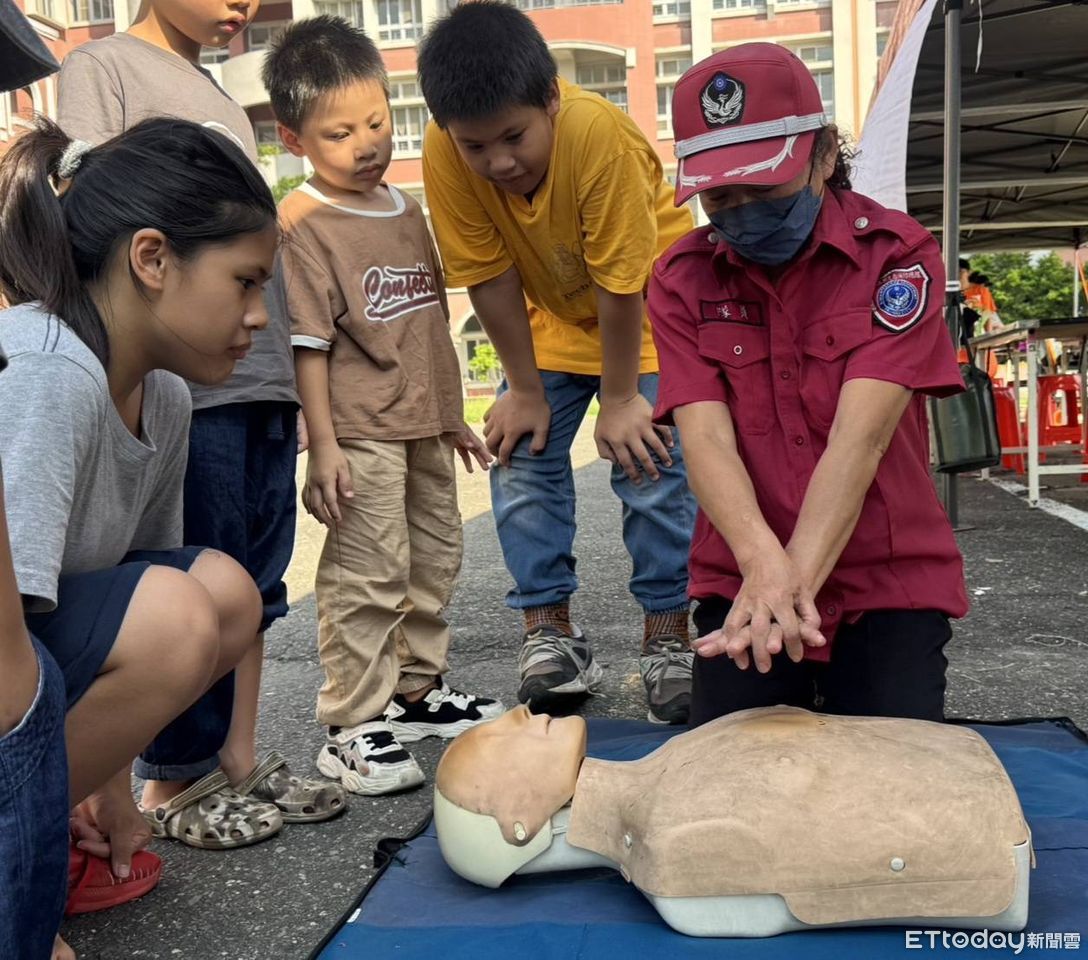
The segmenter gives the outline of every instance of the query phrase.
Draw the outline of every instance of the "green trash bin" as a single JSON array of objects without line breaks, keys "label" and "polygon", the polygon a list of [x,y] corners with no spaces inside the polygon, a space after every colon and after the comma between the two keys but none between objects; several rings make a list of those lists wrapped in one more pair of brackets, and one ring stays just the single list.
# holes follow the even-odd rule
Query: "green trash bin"
[{"label": "green trash bin", "polygon": [[930,401],[930,413],[936,448],[936,471],[943,473],[954,474],[997,466],[1002,458],[991,379],[985,372],[970,364],[961,364],[961,372],[966,388],[964,392],[948,398],[935,398]]}]

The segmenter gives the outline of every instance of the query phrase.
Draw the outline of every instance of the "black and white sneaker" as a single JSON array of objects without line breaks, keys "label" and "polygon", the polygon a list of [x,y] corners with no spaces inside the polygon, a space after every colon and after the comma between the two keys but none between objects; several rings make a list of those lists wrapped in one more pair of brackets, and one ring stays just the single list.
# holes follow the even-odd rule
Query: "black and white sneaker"
[{"label": "black and white sneaker", "polygon": [[505,710],[504,705],[499,701],[460,692],[452,689],[443,681],[442,686],[429,691],[423,698],[411,703],[401,694],[395,695],[384,716],[395,735],[403,742],[414,742],[430,736],[452,738],[478,724],[501,716]]},{"label": "black and white sneaker", "polygon": [[328,738],[317,759],[316,766],[324,776],[341,782],[348,791],[363,795],[380,795],[414,788],[423,784],[425,777],[417,762],[398,741],[388,723],[380,720],[343,728],[330,728]]},{"label": "black and white sneaker", "polygon": [[560,712],[572,709],[588,695],[599,691],[603,677],[603,670],[595,661],[588,641],[579,628],[572,625],[575,632],[572,637],[553,625],[543,625],[525,633],[519,659],[520,685],[518,695],[519,701],[527,704],[533,712]]}]

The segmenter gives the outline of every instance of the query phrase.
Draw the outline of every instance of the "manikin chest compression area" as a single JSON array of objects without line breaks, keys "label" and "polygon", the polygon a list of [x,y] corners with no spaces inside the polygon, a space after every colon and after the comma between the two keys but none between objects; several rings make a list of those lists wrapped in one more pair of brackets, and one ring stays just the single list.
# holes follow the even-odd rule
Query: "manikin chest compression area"
[{"label": "manikin chest compression area", "polygon": [[1020,930],[1026,925],[1031,850],[1028,829],[1008,775],[987,743],[971,729],[912,720],[820,715],[794,708],[777,707],[741,711],[677,736],[640,761],[612,762],[584,758],[584,722],[575,717],[554,721],[516,710],[457,739],[438,769],[434,820],[443,856],[455,872],[476,883],[496,888],[513,875],[600,866],[614,867],[650,900],[667,924],[682,933],[699,936],[766,936],[818,926],[909,924],[924,920],[967,929]]}]

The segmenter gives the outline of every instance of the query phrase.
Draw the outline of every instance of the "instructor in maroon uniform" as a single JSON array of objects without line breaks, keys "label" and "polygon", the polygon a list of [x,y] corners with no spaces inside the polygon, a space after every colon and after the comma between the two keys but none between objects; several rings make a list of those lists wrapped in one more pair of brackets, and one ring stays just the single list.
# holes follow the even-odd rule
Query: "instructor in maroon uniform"
[{"label": "instructor in maroon uniform", "polygon": [[938,244],[914,219],[851,192],[847,167],[817,88],[802,62],[778,45],[757,43],[733,47],[693,66],[676,85],[673,108],[678,169],[676,204],[697,195],[713,226],[697,229],[673,245],[656,263],[648,302],[662,370],[655,418],[680,427],[691,483],[700,505],[691,551],[690,586],[698,632],[691,724],[740,709],[783,703],[837,713],[942,719],[950,619],[967,611],[960,553],[930,477],[924,396],[948,396],[962,389],[955,353],[940,312],[945,281]]}]

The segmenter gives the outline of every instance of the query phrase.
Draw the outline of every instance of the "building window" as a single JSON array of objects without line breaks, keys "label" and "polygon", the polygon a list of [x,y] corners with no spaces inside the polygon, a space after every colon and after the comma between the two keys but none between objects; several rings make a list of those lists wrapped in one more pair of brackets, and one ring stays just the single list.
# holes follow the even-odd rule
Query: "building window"
[{"label": "building window", "polygon": [[407,187],[398,185],[397,187],[401,192],[414,198],[419,204],[426,216],[429,213],[423,186],[411,187]]},{"label": "building window", "polygon": [[809,65],[820,63],[833,63],[833,48],[831,42],[799,45],[793,48],[793,52],[804,62]]},{"label": "building window", "polygon": [[202,65],[207,66],[220,64],[230,58],[230,52],[228,48],[220,48],[206,47],[201,50],[199,63]]},{"label": "building window", "polygon": [[812,74],[817,83],[820,93],[824,112],[830,116],[833,116],[834,104],[834,76],[832,70],[828,69],[826,70],[812,71]]},{"label": "building window", "polygon": [[654,0],[652,5],[653,17],[658,18],[690,17],[690,0]]},{"label": "building window", "polygon": [[625,0],[512,0],[515,6],[524,11],[562,7],[619,4]]},{"label": "building window", "polygon": [[887,46],[889,37],[889,32],[883,32],[878,34],[876,40],[876,50],[878,59],[882,57]]},{"label": "building window", "polygon": [[625,111],[627,110],[626,66],[622,60],[612,59],[613,60],[579,63],[576,67],[575,82],[584,89],[597,93]]},{"label": "building window", "polygon": [[429,115],[416,78],[411,75],[402,75],[389,78],[389,94],[392,124],[394,136],[393,147],[395,153],[419,154],[422,149],[423,134]]},{"label": "building window", "polygon": [[789,47],[808,67],[819,88],[824,112],[833,115],[834,97],[833,46],[830,40],[817,40],[796,44]]},{"label": "building window", "polygon": [[70,0],[71,4],[70,8],[71,14],[70,23],[80,23],[110,21],[114,19],[113,0]]},{"label": "building window", "polygon": [[354,26],[359,27],[364,27],[363,0],[314,0],[314,15],[326,15],[338,17],[346,20]]},{"label": "building window", "polygon": [[656,60],[657,95],[657,133],[659,138],[669,139],[672,135],[672,98],[676,80],[692,65],[691,55],[679,54],[664,54],[658,56]]},{"label": "building window", "polygon": [[726,11],[749,10],[762,9],[765,5],[764,0],[713,0],[712,10],[717,11]]},{"label": "building window", "polygon": [[287,25],[288,21],[268,21],[252,24],[246,32],[247,42],[247,50],[251,52],[266,50]]},{"label": "building window", "polygon": [[47,19],[56,21],[54,0],[30,0],[26,6],[27,12],[34,13]]},{"label": "building window", "polygon": [[255,139],[258,147],[267,146],[271,146],[282,149],[282,145],[277,132],[275,121],[267,120],[255,122],[253,126]]},{"label": "building window", "polygon": [[429,116],[426,106],[421,104],[406,106],[392,106],[393,148],[395,153],[420,153],[422,149],[423,135]]},{"label": "building window", "polygon": [[419,90],[417,81],[414,79],[408,79],[404,80],[390,80],[389,85],[389,98],[391,102],[406,100],[417,100],[422,101],[422,96]]},{"label": "building window", "polygon": [[380,41],[388,42],[411,41],[422,36],[423,24],[421,0],[377,0],[378,20],[379,24],[378,37]]}]

